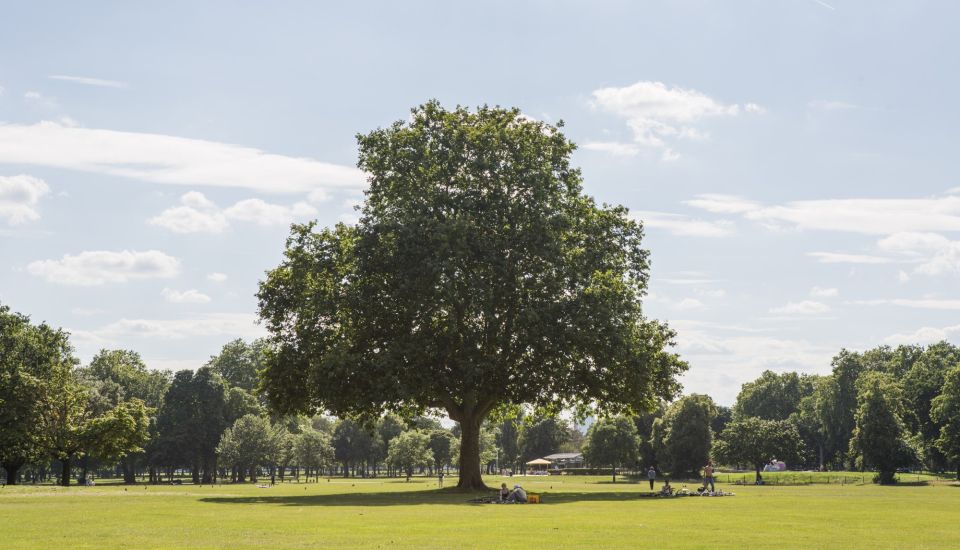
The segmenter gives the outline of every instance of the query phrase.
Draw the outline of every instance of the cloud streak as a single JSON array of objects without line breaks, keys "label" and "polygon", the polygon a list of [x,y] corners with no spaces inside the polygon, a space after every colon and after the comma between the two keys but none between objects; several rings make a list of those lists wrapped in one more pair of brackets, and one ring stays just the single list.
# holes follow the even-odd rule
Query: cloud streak
[{"label": "cloud streak", "polygon": [[360,190],[366,186],[364,174],[356,168],[318,161],[313,159],[272,154],[251,147],[168,135],[70,127],[52,122],[43,122],[31,125],[0,124],[0,164],[25,164],[52,167],[173,185],[200,185],[247,189],[270,194],[310,193],[319,190]]},{"label": "cloud streak", "polygon": [[61,75],[51,75],[47,77],[50,79],[69,82],[98,87],[119,88],[126,88],[129,86],[126,82],[96,78],[79,76]]}]

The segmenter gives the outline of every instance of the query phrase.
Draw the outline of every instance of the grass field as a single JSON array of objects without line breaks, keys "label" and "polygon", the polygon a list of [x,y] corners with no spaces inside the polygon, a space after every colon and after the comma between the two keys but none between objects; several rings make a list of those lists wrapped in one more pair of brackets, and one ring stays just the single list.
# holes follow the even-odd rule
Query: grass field
[{"label": "grass field", "polygon": [[[7,487],[0,489],[0,548],[314,548],[318,547],[499,548],[651,547],[754,548],[957,548],[960,516],[960,485],[924,478],[898,486],[882,487],[869,484],[774,486],[721,486],[737,496],[718,498],[642,499],[647,484],[611,483],[605,478],[514,478],[531,491],[543,494],[543,505],[483,505],[466,503],[470,497],[450,489],[438,490],[434,480],[323,480],[319,483],[279,485],[263,489],[250,485],[189,486]],[[486,483],[500,485],[500,478],[489,478]]]}]

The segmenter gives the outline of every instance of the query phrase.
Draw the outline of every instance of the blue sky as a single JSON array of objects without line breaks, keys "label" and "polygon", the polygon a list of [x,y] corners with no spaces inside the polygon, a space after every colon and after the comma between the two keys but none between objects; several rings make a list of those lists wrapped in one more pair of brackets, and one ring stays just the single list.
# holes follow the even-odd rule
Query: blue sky
[{"label": "blue sky", "polygon": [[0,302],[72,331],[79,356],[86,361],[101,347],[136,348],[154,368],[196,368],[232,337],[256,338],[254,292],[264,271],[278,264],[290,221],[316,218],[324,225],[351,219],[365,182],[356,165],[355,134],[404,118],[411,107],[434,97],[447,105],[514,105],[536,119],[565,122],[588,192],[603,201],[623,204],[646,223],[653,264],[648,315],[669,321],[678,331],[679,351],[691,363],[685,390],[709,393],[729,405],[742,383],[766,369],[825,373],[838,349],[960,339],[960,180],[956,175],[960,40],[954,30],[960,7],[950,2],[879,2],[784,0],[733,2],[353,2],[339,8],[312,2],[17,3],[5,5],[0,29]]}]

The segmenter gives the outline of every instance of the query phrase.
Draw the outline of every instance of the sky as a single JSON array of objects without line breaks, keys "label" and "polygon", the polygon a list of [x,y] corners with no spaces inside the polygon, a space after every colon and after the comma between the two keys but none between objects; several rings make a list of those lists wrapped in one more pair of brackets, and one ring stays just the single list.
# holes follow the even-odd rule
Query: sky
[{"label": "sky", "polygon": [[677,332],[677,350],[691,366],[683,378],[685,392],[707,393],[723,404],[732,404],[741,384],[767,370],[827,373],[838,350],[960,339],[960,178],[956,177],[960,86],[960,5],[951,2],[826,0],[682,1],[351,2],[338,6],[315,2],[7,2],[0,23],[0,303],[70,331],[79,358],[86,362],[101,348],[137,349],[151,368],[198,368],[228,340],[264,335],[257,322],[255,293],[265,271],[279,264],[290,222],[315,219],[323,226],[355,220],[366,178],[356,167],[356,135],[407,117],[410,108],[434,98],[446,106],[515,105],[528,116],[551,123],[564,120],[566,135],[580,146],[572,161],[583,170],[585,191],[603,202],[624,205],[644,223],[653,266],[645,314],[668,322]]}]

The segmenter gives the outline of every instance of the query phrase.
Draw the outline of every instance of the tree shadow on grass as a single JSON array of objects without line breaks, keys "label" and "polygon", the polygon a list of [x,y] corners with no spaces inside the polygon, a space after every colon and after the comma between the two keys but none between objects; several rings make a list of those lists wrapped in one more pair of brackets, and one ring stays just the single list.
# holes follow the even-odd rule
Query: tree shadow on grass
[{"label": "tree shadow on grass", "polygon": [[[467,493],[450,490],[443,491],[401,492],[367,492],[314,495],[269,495],[242,497],[209,497],[200,499],[201,502],[214,504],[300,506],[358,506],[365,507],[427,505],[451,505],[455,504],[480,505],[485,504],[469,501],[484,496],[493,496],[493,493]],[[559,491],[535,493],[541,495],[541,504],[550,505],[583,502],[638,500],[648,502],[661,502],[679,500],[675,498],[654,498],[638,492],[567,492]]]}]

